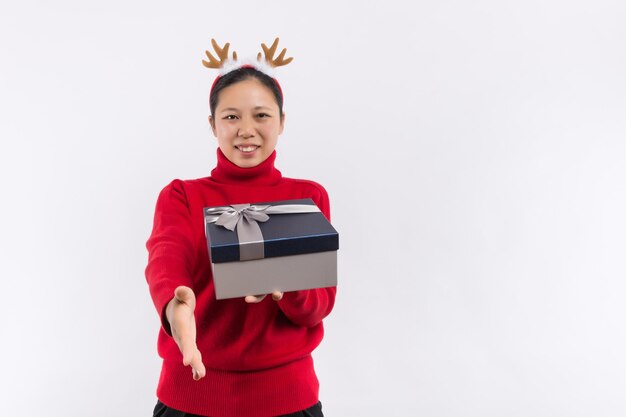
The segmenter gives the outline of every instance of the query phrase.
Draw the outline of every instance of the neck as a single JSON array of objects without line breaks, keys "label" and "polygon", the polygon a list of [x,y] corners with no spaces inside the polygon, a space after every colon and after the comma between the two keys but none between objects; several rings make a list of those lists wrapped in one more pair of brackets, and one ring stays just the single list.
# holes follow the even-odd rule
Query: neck
[{"label": "neck", "polygon": [[268,158],[255,167],[243,168],[236,165],[226,158],[226,157],[218,147],[217,152],[217,166],[211,172],[211,178],[216,181],[221,183],[247,185],[272,185],[278,183],[282,177],[280,171],[275,168],[274,164],[276,156],[276,151],[272,152]]}]

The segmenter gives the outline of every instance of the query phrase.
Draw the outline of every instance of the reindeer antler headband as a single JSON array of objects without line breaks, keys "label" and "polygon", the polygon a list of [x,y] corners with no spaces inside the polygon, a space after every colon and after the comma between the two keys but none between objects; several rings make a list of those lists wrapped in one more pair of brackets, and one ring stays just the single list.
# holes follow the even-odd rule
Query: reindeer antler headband
[{"label": "reindeer antler headband", "polygon": [[274,56],[278,47],[279,38],[277,37],[269,48],[265,43],[261,44],[263,50],[264,60],[260,51],[258,54],[256,60],[250,59],[239,61],[235,51],[232,52],[232,59],[228,58],[230,43],[227,43],[221,48],[214,38],[210,40],[217,56],[213,56],[209,50],[205,51],[209,61],[202,60],[202,63],[206,68],[219,69],[220,73],[213,83],[211,90],[211,94],[217,82],[221,77],[230,72],[237,69],[247,67],[253,68],[273,78],[282,93],[280,85],[274,76],[274,68],[287,65],[294,59],[291,57],[285,59],[286,49],[285,47],[275,59]]}]

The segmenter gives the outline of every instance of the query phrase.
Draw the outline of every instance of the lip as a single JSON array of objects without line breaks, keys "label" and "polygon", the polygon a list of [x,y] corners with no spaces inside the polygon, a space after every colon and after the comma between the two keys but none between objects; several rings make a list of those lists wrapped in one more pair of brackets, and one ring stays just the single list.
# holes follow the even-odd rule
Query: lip
[{"label": "lip", "polygon": [[[260,145],[250,144],[247,144],[243,145],[235,145],[235,147],[241,154],[246,155],[252,155],[254,154],[260,149]],[[246,148],[249,147],[254,147],[254,149],[250,151],[244,151],[240,148]]]}]

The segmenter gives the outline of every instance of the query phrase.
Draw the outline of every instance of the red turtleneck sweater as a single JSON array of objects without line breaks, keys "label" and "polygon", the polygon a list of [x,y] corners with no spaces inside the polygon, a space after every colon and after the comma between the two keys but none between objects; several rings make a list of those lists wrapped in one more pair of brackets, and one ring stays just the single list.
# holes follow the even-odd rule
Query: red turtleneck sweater
[{"label": "red turtleneck sweater", "polygon": [[[283,299],[277,302],[268,297],[257,304],[248,304],[242,299],[216,300],[204,229],[203,207],[304,198],[312,198],[326,217],[330,219],[328,196],[323,187],[312,181],[284,178],[274,166],[275,152],[257,167],[240,168],[229,161],[218,148],[218,164],[209,177],[193,180],[174,180],[161,191],[156,205],[153,230],[147,244],[149,255],[146,276],[152,298],[163,323],[158,340],[158,353],[164,359],[156,396],[167,406],[190,413],[214,417],[268,417],[291,413],[310,407],[318,401],[318,383],[310,353],[321,343],[323,335],[322,319],[330,313],[335,300],[335,287],[285,293]],[[193,380],[190,367],[184,367],[179,349],[170,334],[164,311],[176,288],[181,285],[192,287],[197,299],[195,314],[197,329],[197,344],[207,371],[206,377],[198,381]]]}]

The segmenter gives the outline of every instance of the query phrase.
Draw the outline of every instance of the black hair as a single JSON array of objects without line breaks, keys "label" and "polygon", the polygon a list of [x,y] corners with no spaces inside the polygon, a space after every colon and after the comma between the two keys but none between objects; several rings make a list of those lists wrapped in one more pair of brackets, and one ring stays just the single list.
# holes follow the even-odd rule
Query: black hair
[{"label": "black hair", "polygon": [[256,79],[269,89],[273,94],[279,109],[280,116],[282,117],[283,113],[283,96],[280,88],[275,80],[266,74],[252,67],[241,67],[226,74],[220,77],[212,89],[209,100],[211,115],[214,115],[216,107],[217,107],[221,90],[236,83],[252,78]]}]

